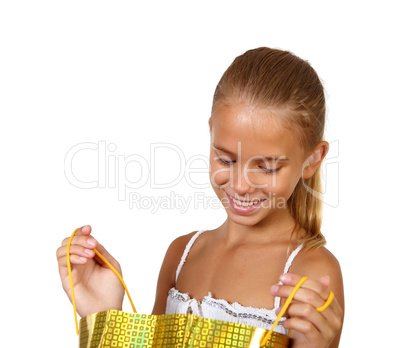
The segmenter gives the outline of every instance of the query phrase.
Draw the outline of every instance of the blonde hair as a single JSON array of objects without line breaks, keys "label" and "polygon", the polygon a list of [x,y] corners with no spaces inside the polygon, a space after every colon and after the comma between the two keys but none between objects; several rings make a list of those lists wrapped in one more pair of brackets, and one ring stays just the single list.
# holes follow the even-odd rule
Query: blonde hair
[{"label": "blonde hair", "polygon": [[[210,128],[213,124],[213,114],[221,103],[242,102],[261,107],[286,112],[279,112],[281,123],[285,128],[296,132],[300,145],[306,154],[310,153],[318,143],[323,140],[325,121],[325,98],[323,86],[317,74],[308,62],[287,51],[262,47],[248,51],[237,57],[225,72],[219,82],[214,93]],[[313,249],[325,245],[326,241],[321,232],[322,217],[321,180],[321,163],[312,177],[307,179],[300,179],[287,203],[291,213],[296,222],[293,230],[292,235],[302,226],[308,234],[303,237],[304,245],[307,249]]]}]

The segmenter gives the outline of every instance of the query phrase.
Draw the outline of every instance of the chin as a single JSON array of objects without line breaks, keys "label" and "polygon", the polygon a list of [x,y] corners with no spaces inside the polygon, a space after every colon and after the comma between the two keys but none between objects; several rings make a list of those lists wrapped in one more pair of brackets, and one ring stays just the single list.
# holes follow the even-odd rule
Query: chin
[{"label": "chin", "polygon": [[262,219],[256,216],[243,216],[236,214],[232,212],[227,212],[228,219],[235,223],[239,225],[246,226],[253,226],[259,224],[262,220]]}]

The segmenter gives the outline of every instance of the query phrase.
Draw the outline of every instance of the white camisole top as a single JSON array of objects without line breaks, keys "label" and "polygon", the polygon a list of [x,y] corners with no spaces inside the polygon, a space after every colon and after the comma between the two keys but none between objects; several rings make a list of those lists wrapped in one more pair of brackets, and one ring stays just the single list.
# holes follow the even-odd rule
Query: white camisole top
[{"label": "white camisole top", "polygon": [[[166,309],[166,314],[193,314],[197,316],[214,319],[244,324],[256,327],[260,327],[269,330],[277,317],[275,311],[280,305],[280,297],[275,297],[274,308],[270,309],[249,307],[245,307],[238,303],[229,303],[223,299],[216,299],[212,297],[210,292],[201,301],[191,298],[188,294],[180,293],[174,286],[168,293]],[[176,282],[190,250],[198,236],[207,230],[199,230],[190,240],[187,245],[182,256],[181,260],[176,272]],[[293,260],[302,248],[302,244],[292,252],[287,261],[283,273],[287,273],[292,264]],[[282,318],[279,322],[274,331],[284,334],[288,334],[288,330],[282,327],[282,323],[286,318]]]}]

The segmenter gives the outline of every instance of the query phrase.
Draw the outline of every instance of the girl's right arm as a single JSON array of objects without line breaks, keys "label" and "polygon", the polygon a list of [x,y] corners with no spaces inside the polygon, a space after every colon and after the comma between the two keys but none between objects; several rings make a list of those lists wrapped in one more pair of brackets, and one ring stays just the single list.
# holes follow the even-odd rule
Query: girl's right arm
[{"label": "girl's right arm", "polygon": [[[118,263],[90,234],[92,228],[88,225],[82,227],[77,230],[70,246],[70,259],[76,306],[77,311],[80,316],[84,317],[90,314],[112,309],[117,309],[121,311],[124,294],[124,289],[119,279],[113,272],[95,253],[93,249],[97,249],[117,270],[121,275],[121,269]],[[57,251],[58,266],[63,288],[71,302],[71,293],[67,265],[67,246],[69,238],[62,241],[62,245]]]}]

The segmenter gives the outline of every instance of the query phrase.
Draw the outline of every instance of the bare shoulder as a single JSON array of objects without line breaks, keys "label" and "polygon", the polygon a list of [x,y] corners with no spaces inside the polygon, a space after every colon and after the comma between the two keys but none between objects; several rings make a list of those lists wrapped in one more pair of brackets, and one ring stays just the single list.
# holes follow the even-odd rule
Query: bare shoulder
[{"label": "bare shoulder", "polygon": [[198,231],[194,231],[189,233],[178,237],[172,241],[171,245],[175,246],[173,247],[181,246],[184,244],[186,245],[190,240],[197,232]]},{"label": "bare shoulder", "polygon": [[173,240],[167,250],[163,264],[169,267],[170,273],[174,274],[176,269],[179,264],[184,251],[186,246],[192,237],[197,231],[196,231],[180,236]]},{"label": "bare shoulder", "polygon": [[342,277],[340,264],[337,259],[326,247],[321,247],[313,250],[307,250],[303,249],[295,259],[292,268],[292,272],[308,276],[312,278],[319,278],[323,276],[328,275],[332,278],[337,278]]},{"label": "bare shoulder", "polygon": [[198,231],[196,231],[180,236],[173,240],[168,249],[166,255],[168,257],[173,257],[177,258],[177,257],[181,258],[182,253],[183,253],[186,246],[190,240],[197,232]]},{"label": "bare shoulder", "polygon": [[302,276],[306,276],[313,280],[317,280],[324,276],[330,276],[330,287],[334,292],[337,297],[339,303],[343,308],[344,302],[343,281],[341,267],[336,257],[325,247],[321,247],[313,250],[305,250],[303,249],[295,259],[291,268],[291,272]]}]

